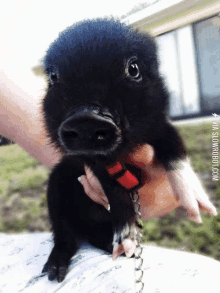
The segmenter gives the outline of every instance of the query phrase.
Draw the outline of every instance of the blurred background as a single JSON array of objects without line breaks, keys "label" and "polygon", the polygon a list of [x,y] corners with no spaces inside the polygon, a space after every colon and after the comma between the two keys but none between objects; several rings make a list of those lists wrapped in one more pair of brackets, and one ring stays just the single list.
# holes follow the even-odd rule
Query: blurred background
[{"label": "blurred background", "polygon": [[[211,114],[215,113],[220,116],[220,1],[206,0],[155,0],[143,1],[137,0],[85,1],[63,0],[62,2],[47,0],[30,1],[26,0],[9,0],[0,3],[0,30],[1,42],[0,67],[17,85],[37,99],[41,99],[45,91],[45,81],[41,61],[50,43],[57,37],[58,33],[75,22],[87,18],[92,18],[112,15],[142,31],[148,32],[155,37],[158,45],[158,54],[160,61],[160,72],[164,77],[170,92],[169,111],[170,118],[177,126],[184,140],[194,168],[198,174],[212,201],[220,213],[220,190],[219,181],[212,181],[212,121],[220,121]],[[25,231],[33,232],[38,231],[49,231],[50,227],[47,214],[46,191],[49,170],[27,154],[22,148],[0,136],[0,194],[0,232],[15,233]],[[187,219],[183,210],[179,208],[171,214],[160,218],[153,218],[144,222],[144,242],[204,254],[220,260],[220,216],[214,217],[202,213],[203,224],[197,224]]]}]

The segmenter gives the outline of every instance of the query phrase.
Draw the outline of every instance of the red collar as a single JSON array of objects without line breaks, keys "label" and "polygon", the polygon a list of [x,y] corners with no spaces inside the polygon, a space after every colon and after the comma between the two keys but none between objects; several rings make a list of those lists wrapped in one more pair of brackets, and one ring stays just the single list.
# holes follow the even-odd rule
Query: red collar
[{"label": "red collar", "polygon": [[124,188],[128,190],[133,189],[133,188],[138,186],[139,185],[139,181],[134,174],[133,174],[129,171],[118,161],[117,160],[114,164],[107,166],[106,165],[107,172],[117,180],[117,182],[121,184]]}]

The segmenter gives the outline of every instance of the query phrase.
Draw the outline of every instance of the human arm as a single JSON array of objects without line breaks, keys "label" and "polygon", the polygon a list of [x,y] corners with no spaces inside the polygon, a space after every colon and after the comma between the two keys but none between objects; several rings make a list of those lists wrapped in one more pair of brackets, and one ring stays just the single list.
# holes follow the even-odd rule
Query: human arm
[{"label": "human arm", "polygon": [[17,143],[32,156],[36,158],[40,162],[50,168],[52,168],[59,160],[61,156],[47,141],[42,119],[40,108],[41,100],[36,99],[28,93],[23,90],[10,79],[6,75],[3,71],[0,71],[0,135],[1,135]]}]

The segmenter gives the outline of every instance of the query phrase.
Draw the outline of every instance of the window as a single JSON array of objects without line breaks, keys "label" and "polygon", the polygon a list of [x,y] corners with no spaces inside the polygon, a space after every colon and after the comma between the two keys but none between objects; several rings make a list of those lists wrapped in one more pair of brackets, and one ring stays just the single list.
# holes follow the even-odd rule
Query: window
[{"label": "window", "polygon": [[169,110],[170,117],[182,115],[183,111],[182,106],[183,108],[182,97],[180,80],[178,64],[178,60],[176,44],[176,32],[171,32],[158,37],[157,36],[157,41],[159,52],[158,50],[160,62],[160,71],[162,76],[163,76],[170,93]]},{"label": "window", "polygon": [[204,112],[210,111],[216,109],[220,109],[220,17],[218,16],[199,22],[194,25],[195,39],[197,56],[198,70],[199,81],[200,85],[201,97],[201,107]]},{"label": "window", "polygon": [[170,92],[169,111],[170,116],[173,117],[194,114],[200,112],[199,92],[196,67],[195,48],[194,43],[192,26],[189,25],[158,37],[157,41],[159,49],[160,71],[164,78]]}]

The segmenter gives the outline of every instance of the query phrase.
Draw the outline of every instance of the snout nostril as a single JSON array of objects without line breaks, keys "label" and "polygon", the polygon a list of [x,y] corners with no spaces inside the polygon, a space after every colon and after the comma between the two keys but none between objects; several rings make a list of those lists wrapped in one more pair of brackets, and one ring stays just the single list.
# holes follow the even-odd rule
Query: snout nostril
[{"label": "snout nostril", "polygon": [[106,133],[103,131],[96,131],[96,138],[99,140],[104,140],[106,137]]},{"label": "snout nostril", "polygon": [[75,131],[63,131],[63,135],[67,138],[76,138],[80,135]]}]

